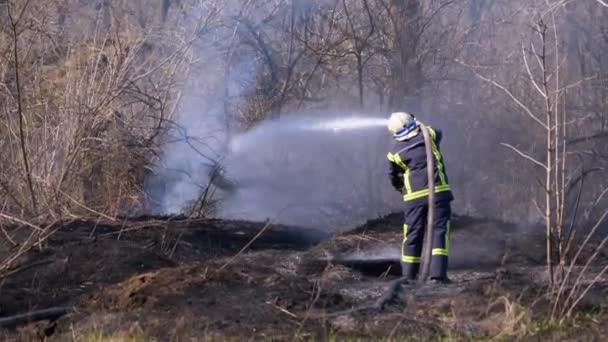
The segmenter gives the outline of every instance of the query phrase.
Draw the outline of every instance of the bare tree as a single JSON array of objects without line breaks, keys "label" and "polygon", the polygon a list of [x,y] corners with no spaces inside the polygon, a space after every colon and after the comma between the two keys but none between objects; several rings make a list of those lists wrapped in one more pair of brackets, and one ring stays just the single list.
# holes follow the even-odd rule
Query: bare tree
[{"label": "bare tree", "polygon": [[[349,37],[352,46],[349,50],[354,56],[356,60],[357,79],[359,98],[359,104],[362,109],[364,106],[364,66],[371,56],[364,55],[367,51],[371,44],[370,42],[375,33],[374,17],[371,11],[369,1],[365,0],[363,2],[363,8],[362,10],[354,6],[350,10],[346,0],[343,0],[342,2],[348,26],[350,32]],[[357,20],[356,24],[352,12],[361,13],[367,17],[366,21]],[[360,37],[359,32],[363,33]]]},{"label": "bare tree", "polygon": [[23,107],[22,93],[20,76],[20,62],[19,49],[21,25],[24,15],[28,8],[30,0],[27,0],[20,9],[16,4],[9,2],[6,5],[7,15],[10,21],[10,27],[12,35],[13,45],[13,58],[16,93],[17,111],[19,118],[19,137],[25,176],[30,194],[32,210],[36,216],[38,211],[37,205],[29,162],[26,143],[26,131]]},{"label": "bare tree", "polygon": [[[562,54],[564,42],[560,36],[561,12],[557,3],[544,3],[535,8],[533,22],[533,35],[528,42],[520,47],[521,63],[527,84],[519,86],[529,90],[525,92],[513,87],[508,87],[491,77],[484,76],[480,71],[482,67],[477,66],[472,68],[480,79],[492,85],[506,95],[527,118],[527,122],[533,122],[542,134],[535,136],[543,139],[543,157],[531,150],[525,150],[506,143],[502,145],[542,170],[544,181],[540,181],[544,203],[541,209],[545,227],[545,251],[547,272],[550,289],[548,293],[553,303],[553,318],[558,319],[572,315],[573,309],[588,290],[580,291],[585,272],[591,272],[590,266],[606,242],[606,238],[602,240],[592,256],[584,262],[585,265],[573,282],[571,278],[583,249],[588,248],[590,239],[597,231],[607,214],[603,213],[593,225],[583,243],[577,248],[574,256],[570,259],[570,250],[574,235],[578,229],[576,219],[583,190],[582,184],[578,189],[575,202],[568,202],[568,196],[573,190],[571,185],[578,180],[582,181],[590,175],[590,171],[576,167],[579,163],[571,161],[571,155],[577,155],[582,159],[580,152],[572,147],[570,133],[574,127],[583,125],[590,127],[585,122],[589,118],[571,109],[576,100],[567,94],[580,89],[599,76],[595,74],[571,82],[574,73],[564,67],[569,64]],[[593,275],[592,285],[597,281],[598,275]],[[593,200],[597,203],[603,195]],[[571,222],[569,226],[565,224],[569,218]],[[602,270],[598,274],[602,274],[606,271]]]}]

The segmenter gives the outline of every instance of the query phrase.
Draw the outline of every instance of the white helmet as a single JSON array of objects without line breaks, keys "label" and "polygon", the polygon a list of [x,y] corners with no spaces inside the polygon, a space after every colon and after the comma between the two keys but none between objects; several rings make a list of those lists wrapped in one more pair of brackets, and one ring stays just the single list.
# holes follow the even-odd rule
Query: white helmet
[{"label": "white helmet", "polygon": [[419,125],[416,119],[412,114],[405,112],[396,112],[392,113],[388,121],[388,129],[390,133],[392,133],[393,137],[399,140],[403,138],[408,139],[417,134],[417,129]]}]

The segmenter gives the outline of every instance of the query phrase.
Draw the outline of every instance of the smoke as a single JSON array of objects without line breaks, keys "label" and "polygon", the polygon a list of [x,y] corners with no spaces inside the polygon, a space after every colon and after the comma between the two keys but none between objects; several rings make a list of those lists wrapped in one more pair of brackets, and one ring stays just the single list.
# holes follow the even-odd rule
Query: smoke
[{"label": "smoke", "polygon": [[[193,62],[190,74],[182,86],[182,94],[174,125],[166,135],[161,154],[152,174],[146,180],[147,212],[153,214],[184,214],[210,185],[218,202],[216,216],[253,220],[273,220],[280,223],[344,230],[373,217],[377,217],[399,208],[401,204],[398,194],[392,190],[386,176],[386,153],[389,143],[385,127],[387,115],[365,111],[354,113],[347,110],[301,111],[283,115],[277,120],[263,121],[253,128],[240,134],[232,132],[234,123],[246,106],[253,89],[260,84],[260,75],[273,74],[277,70],[268,70],[268,59],[281,52],[255,42],[263,33],[255,30],[256,24],[266,13],[263,4],[248,3],[244,6],[235,0],[222,4],[219,16],[226,20],[193,46]],[[196,18],[205,16],[206,7],[191,11],[185,25],[192,25]],[[347,108],[350,101],[331,101],[321,104],[319,108]],[[312,1],[299,1],[295,4],[299,11],[312,10]],[[218,166],[223,171],[217,178]]]},{"label": "smoke", "polygon": [[[502,265],[506,257],[522,260],[535,259],[542,261],[543,249],[536,248],[543,243],[542,229],[535,230],[536,227],[515,226],[497,221],[493,222],[489,220],[479,220],[479,221],[463,223],[456,221],[458,225],[450,237],[450,253],[449,268],[453,270],[472,269],[476,270],[493,269]],[[379,241],[369,246],[333,256],[337,260],[354,262],[361,261],[401,261],[401,242],[395,241],[390,243]],[[530,231],[537,231],[537,234],[524,234]]]},{"label": "smoke", "polygon": [[390,211],[383,199],[388,189],[385,173],[385,154],[377,151],[385,151],[388,144],[384,118],[366,117],[334,114],[330,116],[309,114],[304,118],[300,115],[263,123],[254,129],[236,137],[230,144],[230,152],[225,161],[226,177],[236,182],[236,189],[222,198],[220,216],[225,217],[258,220],[269,219],[288,224],[303,226],[328,227],[338,230],[361,222],[367,218],[384,214]]},{"label": "smoke", "polygon": [[[229,45],[237,42],[234,27],[212,26],[204,39],[197,40],[192,49],[193,61],[185,81],[181,86],[181,96],[174,121],[164,138],[162,151],[152,173],[145,181],[146,211],[151,214],[182,214],[209,188],[211,175],[215,172],[221,160],[225,157],[229,135],[227,124],[226,98],[239,98],[244,95],[255,81],[258,71],[253,50],[241,49],[236,53],[232,53],[230,60],[225,60],[227,41]],[[188,19],[181,23],[187,26],[195,26],[196,18],[202,18],[219,9],[202,7],[191,8]],[[221,9],[224,16],[236,15],[240,10],[235,2],[226,2]]]},{"label": "smoke", "polygon": [[[373,216],[379,216],[390,211],[383,199],[389,190],[386,182],[384,154],[388,141],[385,125],[387,119],[380,117],[364,117],[354,114],[307,113],[289,116],[277,120],[267,121],[248,131],[235,136],[229,141],[227,150],[221,155],[210,148],[211,142],[206,145],[195,138],[179,139],[167,145],[163,155],[163,163],[157,174],[157,180],[164,184],[165,191],[159,194],[160,213],[178,213],[197,198],[210,181],[210,171],[221,158],[223,172],[222,177],[230,182],[230,188],[219,192],[221,198],[218,215],[222,217],[255,220],[270,219],[279,223],[330,228],[337,230],[351,226]],[[186,130],[185,135],[207,137],[211,129],[218,128],[212,122],[192,126]],[[185,111],[179,120],[193,120],[195,111]]]},{"label": "smoke", "polygon": [[[216,68],[223,63],[216,58],[220,53],[207,45],[194,49],[205,63],[194,66],[184,88],[175,123],[166,136],[161,155],[152,175],[146,179],[147,211],[152,214],[185,214],[208,187],[213,186],[219,205],[215,215],[224,218],[259,220],[271,219],[278,223],[329,228],[333,230],[345,229],[370,217],[381,215],[390,211],[382,200],[388,190],[385,174],[385,153],[388,143],[384,117],[371,117],[367,113],[309,112],[284,115],[279,119],[260,122],[256,127],[240,134],[232,135],[227,128],[228,117],[223,97],[237,99],[247,93],[257,77],[258,70],[252,54],[241,50],[232,60],[226,73]],[[230,184],[229,188],[216,187],[221,180]],[[219,167],[223,170],[219,181],[214,173]]]},{"label": "smoke", "polygon": [[[256,83],[264,65],[249,44],[240,41],[238,27],[229,26],[215,30],[212,39],[204,39],[193,47],[194,60],[189,76],[182,86],[182,96],[173,125],[164,138],[163,148],[152,174],[145,180],[146,210],[149,214],[185,214],[210,186],[219,204],[215,212],[218,217],[257,220],[271,219],[278,223],[329,228],[339,230],[391,211],[386,202],[388,185],[385,175],[385,156],[389,141],[385,129],[386,115],[340,111],[318,112],[307,111],[282,115],[279,119],[263,121],[253,128],[239,134],[231,131],[234,122]],[[234,14],[240,10],[235,4],[227,4],[224,15]],[[395,193],[395,204],[400,203]],[[202,16],[194,11],[192,16]],[[215,173],[222,169],[221,176]]]},{"label": "smoke", "polygon": [[342,260],[400,260],[402,254],[401,250],[398,245],[390,246],[383,245],[382,247],[377,248],[373,249],[361,250],[343,255],[339,255],[335,258]]},{"label": "smoke", "polygon": [[[246,101],[261,93],[265,100],[275,100],[294,55],[290,53],[284,22],[292,9],[287,1],[278,7],[264,6],[264,2],[247,2],[249,8],[242,8],[238,1],[228,1],[222,9],[223,25],[192,51],[198,60],[184,89],[174,129],[169,133],[153,176],[145,180],[150,212],[175,213],[183,211],[206,189],[218,164],[223,167],[222,179],[233,186],[221,187],[216,194],[220,201],[217,216],[255,220],[272,219],[281,223],[345,229],[363,221],[401,208],[402,204],[397,193],[392,190],[386,176],[386,153],[390,144],[383,126],[389,100],[376,98],[375,86],[386,81],[386,77],[376,78],[376,70],[390,70],[391,61],[371,59],[364,73],[366,104],[370,110],[353,113],[346,109],[358,102],[355,76],[342,76],[334,82],[330,72],[313,78],[308,89],[316,89],[298,111],[289,108],[290,103],[281,103],[281,118],[271,121],[262,121],[246,132],[232,132],[229,124],[247,117]],[[452,63],[456,57],[475,65],[492,65],[497,80],[509,86],[519,64],[522,38],[530,35],[526,26],[530,16],[514,8],[510,2],[486,3],[472,0],[468,19],[454,13],[459,7],[439,12],[422,41],[434,57],[420,61],[428,82],[411,94],[402,110],[412,111],[424,122],[444,131],[444,139],[441,145],[455,198],[454,209],[459,213],[522,222],[536,222],[543,218],[527,199],[537,198],[540,192],[536,182],[538,170],[500,146],[503,141],[542,157],[538,132],[524,121],[508,98],[473,75],[468,68]],[[304,78],[314,67],[316,59],[305,54],[294,72]],[[324,1],[297,1],[294,7],[303,13],[319,7]],[[342,58],[333,65],[328,61],[327,69],[350,71],[347,58]],[[515,25],[496,24],[511,7]],[[251,25],[241,30],[240,21],[231,19],[237,14]],[[277,11],[272,18],[267,16],[270,7]],[[447,42],[434,41],[444,36],[449,38]],[[261,23],[263,17],[278,21]],[[297,99],[302,93],[289,94]],[[381,93],[389,94],[382,85]]]}]

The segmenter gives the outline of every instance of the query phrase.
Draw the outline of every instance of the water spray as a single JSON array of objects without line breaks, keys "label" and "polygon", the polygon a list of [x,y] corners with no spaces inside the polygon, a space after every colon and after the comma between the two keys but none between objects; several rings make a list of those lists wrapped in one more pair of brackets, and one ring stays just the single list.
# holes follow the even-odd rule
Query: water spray
[{"label": "water spray", "polygon": [[[336,214],[344,203],[351,201],[353,182],[362,182],[367,173],[360,171],[353,172],[351,179],[341,179],[343,164],[351,153],[353,157],[371,148],[382,148],[388,142],[387,119],[376,115],[361,116],[321,113],[316,115],[286,116],[273,120],[262,121],[247,131],[232,137],[227,146],[227,155],[224,160],[225,175],[235,186],[227,193],[222,193],[223,198],[218,213],[221,217],[258,220],[268,217],[287,203],[293,204],[280,223],[295,224],[302,226],[319,225],[332,229],[358,223],[379,210],[378,208],[362,209],[347,219]],[[382,181],[374,178],[378,191],[389,191]],[[379,159],[374,155],[365,155],[375,161]]]},{"label": "water spray", "polygon": [[[283,221],[299,225],[324,224],[322,215],[331,215],[323,211],[316,220],[310,212],[317,212],[324,206],[333,206],[336,198],[346,198],[351,191],[349,186],[333,185],[338,183],[341,166],[335,163],[336,158],[381,138],[388,119],[374,115],[362,116],[341,113],[319,113],[310,115],[283,116],[277,119],[262,121],[247,131],[234,135],[227,141],[215,144],[214,140],[201,140],[200,149],[205,153],[211,149],[225,151],[220,155],[212,155],[219,163],[208,164],[189,144],[169,145],[163,160],[164,164],[159,177],[150,180],[148,185],[160,213],[179,212],[190,205],[210,183],[214,186],[221,201],[216,214],[225,218],[244,218],[252,220],[260,220],[272,214],[286,202],[298,204]],[[199,134],[204,137],[207,131],[202,129]],[[329,186],[333,190],[323,195]],[[210,126],[198,123],[203,128]],[[310,191],[316,187],[319,191]],[[216,146],[224,143],[228,145]]]},{"label": "water spray", "polygon": [[233,138],[230,143],[230,151],[237,152],[242,150],[247,146],[251,146],[273,136],[296,134],[301,134],[307,132],[318,132],[320,133],[324,131],[337,133],[344,131],[351,131],[372,128],[386,127],[387,119],[372,117],[358,117],[353,116],[349,117],[325,119],[314,119],[288,118],[264,122],[250,130]]},{"label": "water spray", "polygon": [[348,118],[336,119],[318,123],[309,127],[309,129],[314,130],[332,130],[336,132],[343,130],[351,130],[367,128],[374,127],[386,126],[388,120],[379,118],[365,118],[354,117]]}]

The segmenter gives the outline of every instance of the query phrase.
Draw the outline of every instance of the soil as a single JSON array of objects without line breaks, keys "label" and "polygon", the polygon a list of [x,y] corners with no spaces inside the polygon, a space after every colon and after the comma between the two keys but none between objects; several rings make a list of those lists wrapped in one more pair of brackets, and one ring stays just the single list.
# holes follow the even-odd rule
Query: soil
[{"label": "soil", "polygon": [[[396,298],[382,310],[365,309],[384,293],[389,284],[400,276],[399,251],[402,224],[400,215],[390,215],[334,237],[320,230],[238,221],[150,217],[111,223],[82,220],[57,224],[57,231],[41,250],[32,251],[2,278],[0,290],[0,316],[5,317],[35,310],[67,306],[73,310],[55,321],[42,321],[8,327],[1,335],[10,340],[71,340],[126,332],[160,340],[218,339],[249,340],[337,339],[341,337],[371,339],[394,337],[427,339],[441,337],[460,339],[481,338],[507,334],[511,337],[520,337],[531,323],[522,321],[515,310],[530,310],[530,318],[543,319],[549,307],[544,299],[546,271],[542,265],[544,252],[542,230],[521,227],[491,220],[456,217],[453,224],[450,278],[454,281],[448,285],[404,284],[399,287]],[[608,333],[605,311],[608,306],[608,279],[602,277],[579,308],[593,316],[574,327],[536,332],[552,339],[594,339]],[[11,253],[10,245],[0,245],[0,257]],[[9,234],[18,235],[25,227],[7,227]],[[606,265],[606,255],[600,255],[600,264]]]}]

